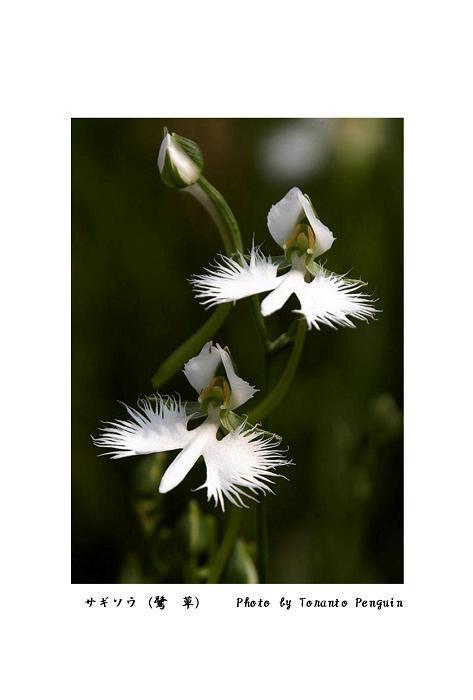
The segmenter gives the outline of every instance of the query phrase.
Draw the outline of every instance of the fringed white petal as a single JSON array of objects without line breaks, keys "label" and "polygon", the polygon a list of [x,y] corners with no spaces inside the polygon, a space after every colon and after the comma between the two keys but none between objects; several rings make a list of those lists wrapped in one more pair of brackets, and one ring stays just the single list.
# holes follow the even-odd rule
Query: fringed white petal
[{"label": "fringed white petal", "polygon": [[224,511],[224,498],[228,499],[233,505],[247,507],[243,499],[248,498],[256,500],[255,496],[259,492],[263,493],[272,492],[270,487],[273,483],[273,479],[282,475],[273,473],[276,468],[287,466],[292,463],[287,460],[283,451],[278,449],[279,441],[262,433],[256,428],[247,428],[244,424],[235,430],[229,433],[221,440],[209,439],[204,447],[203,454],[207,471],[207,478],[205,484],[200,488],[206,488],[208,500],[213,498],[217,506],[218,502]]},{"label": "fringed white petal", "polygon": [[124,405],[132,420],[119,420],[111,422],[104,422],[100,437],[92,439],[95,445],[111,451],[101,453],[115,459],[136,455],[140,455],[183,448],[189,441],[192,433],[187,430],[187,423],[189,418],[186,414],[185,404],[178,399],[158,396],[151,398],[142,398],[138,400],[138,410]]},{"label": "fringed white petal", "polygon": [[228,352],[217,344],[217,349],[220,355],[227,377],[231,390],[231,396],[228,408],[232,410],[240,406],[250,400],[258,390],[240,377],[235,372],[231,358]]},{"label": "fringed white petal", "polygon": [[320,324],[324,324],[334,328],[341,326],[355,327],[352,319],[366,321],[375,316],[379,311],[374,308],[370,295],[359,292],[360,288],[364,286],[364,282],[349,280],[321,268],[315,278],[309,283],[302,281],[295,292],[301,304],[301,310],[294,311],[305,316],[309,328],[314,327],[320,330]]},{"label": "fringed white petal", "polygon": [[166,470],[161,480],[159,488],[159,493],[166,493],[177,486],[185,477],[198,459],[203,453],[206,443],[210,440],[215,439],[216,433],[218,429],[218,423],[213,419],[209,418],[199,426],[190,432],[191,439],[181,452],[180,452]]},{"label": "fringed white petal", "polygon": [[199,393],[202,389],[208,385],[215,375],[215,372],[221,360],[220,354],[210,341],[203,346],[200,354],[192,358],[184,365],[183,371],[187,379],[193,388]]},{"label": "fringed white petal", "polygon": [[281,246],[292,236],[295,226],[306,217],[315,235],[315,245],[314,256],[316,257],[327,251],[332,245],[335,239],[332,233],[317,217],[310,201],[301,191],[298,187],[294,187],[278,202],[272,206],[268,214],[267,222],[268,228],[274,240]]},{"label": "fringed white petal", "polygon": [[278,282],[277,276],[278,266],[272,262],[270,257],[266,257],[253,245],[250,255],[249,263],[242,257],[240,263],[223,255],[214,264],[211,269],[206,269],[206,274],[194,276],[191,280],[196,297],[203,305],[210,307],[219,304],[238,300],[255,294],[273,289],[277,286]]}]

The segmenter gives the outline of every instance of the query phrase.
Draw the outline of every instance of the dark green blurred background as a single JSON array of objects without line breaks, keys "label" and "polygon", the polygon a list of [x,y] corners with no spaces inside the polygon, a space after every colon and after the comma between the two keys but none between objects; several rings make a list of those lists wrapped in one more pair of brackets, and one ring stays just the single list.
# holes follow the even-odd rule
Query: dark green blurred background
[{"label": "dark green blurred background", "polygon": [[[268,497],[270,544],[269,583],[394,583],[403,581],[403,470],[402,429],[403,348],[403,123],[401,119],[286,120],[282,119],[76,119],[72,120],[73,362],[72,582],[92,583],[135,582],[150,580],[179,581],[179,568],[164,567],[159,575],[143,569],[143,553],[149,545],[149,533],[154,527],[156,561],[179,556],[179,538],[173,536],[190,497],[196,498],[202,512],[217,514],[220,529],[225,520],[205,499],[204,491],[189,492],[204,481],[204,466],[198,465],[172,493],[157,497],[157,480],[140,486],[140,458],[115,461],[98,457],[90,439],[102,419],[124,417],[118,399],[134,404],[139,395],[151,392],[150,377],[167,355],[205,321],[209,314],[194,301],[187,279],[206,265],[220,249],[220,239],[212,222],[192,197],[162,184],[155,164],[164,126],[198,142],[205,156],[205,177],[223,193],[238,219],[246,247],[254,237],[267,253],[279,253],[265,226],[268,209],[296,184],[310,196],[321,219],[338,238],[326,257],[328,269],[366,280],[382,311],[377,321],[350,329],[310,331],[297,377],[284,402],[264,425],[284,437],[296,466],[287,471],[290,481],[277,480],[277,495]],[[237,304],[215,340],[229,345],[242,377],[263,389],[262,351],[247,300]],[[267,320],[270,332],[275,338],[294,319],[289,307]],[[162,389],[196,400],[181,372]],[[255,508],[245,512],[243,534],[250,545],[255,539]],[[271,376],[276,376],[288,357],[283,352],[274,363]],[[146,509],[153,498],[157,499],[149,514]]]}]

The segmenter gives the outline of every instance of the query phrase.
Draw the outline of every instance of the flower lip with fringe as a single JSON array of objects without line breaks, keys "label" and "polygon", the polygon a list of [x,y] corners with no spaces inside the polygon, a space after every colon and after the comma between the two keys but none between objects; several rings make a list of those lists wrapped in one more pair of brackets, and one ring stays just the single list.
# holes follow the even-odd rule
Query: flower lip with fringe
[{"label": "flower lip with fringe", "polygon": [[[199,395],[199,402],[194,404],[183,402],[179,399],[157,395],[138,400],[138,410],[124,405],[131,419],[103,423],[100,437],[93,438],[94,445],[110,450],[102,453],[114,459],[180,449],[179,453],[164,473],[159,488],[160,493],[165,493],[176,487],[185,477],[199,458],[203,457],[206,467],[206,481],[200,488],[207,488],[207,500],[212,499],[225,510],[224,496],[234,505],[247,507],[242,498],[256,499],[255,494],[272,492],[273,477],[282,476],[273,472],[276,468],[291,465],[279,448],[280,438],[252,425],[232,411],[248,401],[258,391],[236,374],[228,349],[207,342],[197,356],[186,362],[183,371],[189,382]],[[196,427],[188,430],[188,422],[198,418],[206,418]],[[217,434],[221,428],[225,435],[219,440]],[[215,374],[221,365],[224,376]]]},{"label": "flower lip with fringe", "polygon": [[[367,320],[374,317],[379,311],[374,308],[371,297],[359,290],[366,284],[359,280],[353,280],[325,269],[315,259],[330,249],[335,239],[332,233],[317,217],[310,200],[295,186],[286,195],[283,199],[271,207],[267,220],[268,228],[273,238],[283,249],[284,256],[276,261],[266,256],[253,244],[248,261],[241,253],[238,260],[221,255],[214,265],[203,274],[194,276],[191,280],[197,299],[207,307],[238,300],[246,297],[265,292],[270,292],[261,303],[262,316],[268,316],[281,308],[294,293],[297,297],[301,307],[294,312],[304,316],[309,328],[320,329],[320,323],[334,328],[341,326],[355,327],[352,319]],[[277,274],[288,268],[287,273]]]}]

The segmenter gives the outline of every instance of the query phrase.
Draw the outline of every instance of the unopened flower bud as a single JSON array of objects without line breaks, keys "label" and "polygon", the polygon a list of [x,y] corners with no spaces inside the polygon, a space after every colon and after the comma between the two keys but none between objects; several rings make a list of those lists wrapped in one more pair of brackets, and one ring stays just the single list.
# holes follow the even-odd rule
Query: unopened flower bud
[{"label": "unopened flower bud", "polygon": [[202,152],[196,143],[175,133],[169,134],[165,127],[164,133],[164,137],[160,147],[157,163],[163,182],[170,187],[181,188],[187,187],[195,183],[199,178],[202,172],[204,163]]}]

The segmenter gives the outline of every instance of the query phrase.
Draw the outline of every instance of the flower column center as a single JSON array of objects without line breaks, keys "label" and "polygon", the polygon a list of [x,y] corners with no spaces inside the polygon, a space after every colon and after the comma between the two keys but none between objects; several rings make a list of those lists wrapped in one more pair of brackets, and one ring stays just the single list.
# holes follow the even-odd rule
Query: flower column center
[{"label": "flower column center", "polygon": [[291,261],[294,254],[300,257],[303,256],[312,256],[315,250],[315,243],[316,237],[311,227],[306,224],[298,224],[294,229],[291,236],[287,239],[283,245],[286,257]]},{"label": "flower column center", "polygon": [[231,390],[228,382],[223,376],[217,376],[202,390],[199,396],[199,402],[201,405],[203,410],[209,413],[210,409],[221,408],[226,408],[228,407],[231,395]]}]

